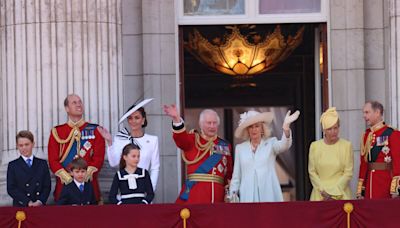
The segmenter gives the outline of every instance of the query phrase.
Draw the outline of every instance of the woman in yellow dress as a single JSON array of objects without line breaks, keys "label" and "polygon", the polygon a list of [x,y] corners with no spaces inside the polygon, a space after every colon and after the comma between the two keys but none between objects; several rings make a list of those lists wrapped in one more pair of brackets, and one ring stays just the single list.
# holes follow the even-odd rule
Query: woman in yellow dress
[{"label": "woman in yellow dress", "polygon": [[332,107],[325,111],[321,116],[320,120],[323,129],[324,135],[323,139],[311,143],[309,154],[309,164],[308,169],[310,178],[313,188],[310,198],[311,201],[351,199],[352,195],[350,190],[349,183],[352,178],[353,172],[353,151],[351,143],[349,141],[339,138],[339,131],[340,123],[338,113],[336,112],[336,108]]}]

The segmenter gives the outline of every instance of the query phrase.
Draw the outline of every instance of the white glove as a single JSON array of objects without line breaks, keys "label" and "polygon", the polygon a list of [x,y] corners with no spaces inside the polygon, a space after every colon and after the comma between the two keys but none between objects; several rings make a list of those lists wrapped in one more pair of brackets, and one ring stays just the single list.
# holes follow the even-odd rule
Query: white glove
[{"label": "white glove", "polygon": [[290,116],[291,111],[289,110],[286,115],[284,120],[283,127],[282,125],[283,130],[290,130],[290,124],[297,120],[300,114],[300,112],[298,110],[291,115]]}]

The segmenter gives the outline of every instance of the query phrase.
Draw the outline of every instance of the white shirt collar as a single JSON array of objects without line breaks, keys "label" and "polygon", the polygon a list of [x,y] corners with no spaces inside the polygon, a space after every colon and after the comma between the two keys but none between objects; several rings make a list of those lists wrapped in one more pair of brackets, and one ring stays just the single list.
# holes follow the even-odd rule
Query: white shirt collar
[{"label": "white shirt collar", "polygon": [[26,163],[27,161],[27,159],[31,159],[31,162],[33,162],[33,153],[30,157],[26,157],[22,155],[20,156],[23,158]]},{"label": "white shirt collar", "polygon": [[74,182],[79,189],[79,187],[82,183],[84,186],[84,182],[79,182],[74,179]]}]

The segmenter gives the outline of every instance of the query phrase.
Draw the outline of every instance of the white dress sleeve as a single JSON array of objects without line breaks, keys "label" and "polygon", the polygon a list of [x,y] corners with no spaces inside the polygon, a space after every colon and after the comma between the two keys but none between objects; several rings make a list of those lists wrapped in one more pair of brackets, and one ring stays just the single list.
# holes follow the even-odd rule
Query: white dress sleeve
[{"label": "white dress sleeve", "polygon": [[277,154],[284,152],[288,150],[292,144],[292,133],[290,130],[290,134],[288,138],[287,138],[285,134],[283,132],[282,136],[280,140],[274,140],[272,145],[274,153]]},{"label": "white dress sleeve", "polygon": [[160,159],[159,152],[158,137],[156,136],[154,136],[155,140],[154,141],[154,145],[151,158],[150,169],[150,178],[152,183],[153,189],[155,192],[158,179],[160,166]]},{"label": "white dress sleeve", "polygon": [[107,146],[107,155],[109,163],[111,167],[116,167],[119,165],[123,147],[129,143],[129,140],[125,139],[122,139],[118,137],[114,136],[113,143],[111,146]]}]

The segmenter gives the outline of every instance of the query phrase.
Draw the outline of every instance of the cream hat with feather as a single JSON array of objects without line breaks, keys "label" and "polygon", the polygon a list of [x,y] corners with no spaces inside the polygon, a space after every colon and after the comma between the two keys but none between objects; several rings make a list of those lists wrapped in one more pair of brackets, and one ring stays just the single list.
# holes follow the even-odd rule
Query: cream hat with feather
[{"label": "cream hat with feather", "polygon": [[238,128],[235,131],[235,137],[240,138],[246,140],[250,137],[248,133],[247,128],[252,125],[259,122],[263,123],[264,137],[269,137],[270,135],[270,131],[268,127],[268,126],[272,121],[274,117],[273,113],[269,112],[265,112],[261,113],[256,111],[252,111],[245,112],[241,114],[240,115],[240,119]]}]

